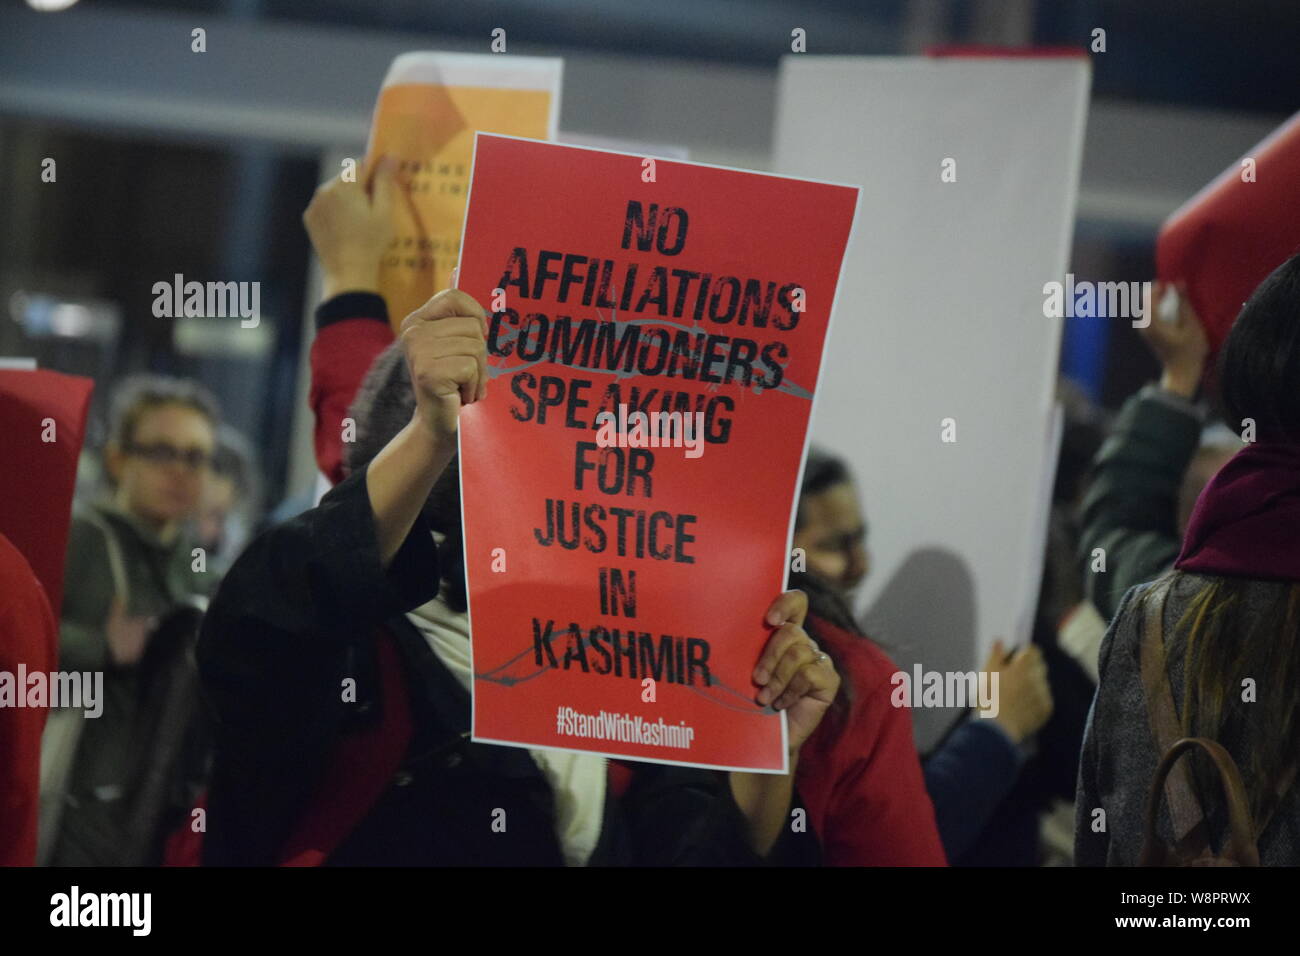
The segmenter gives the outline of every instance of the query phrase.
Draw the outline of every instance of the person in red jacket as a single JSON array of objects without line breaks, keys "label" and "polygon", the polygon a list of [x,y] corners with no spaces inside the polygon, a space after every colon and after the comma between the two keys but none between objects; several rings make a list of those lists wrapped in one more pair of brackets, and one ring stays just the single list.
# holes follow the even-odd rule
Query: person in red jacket
[{"label": "person in red jacket", "polygon": [[[59,608],[63,591],[64,561],[76,471],[93,381],[44,370],[0,370],[0,434],[4,435],[4,468],[0,470],[0,680],[17,683],[20,665],[27,674],[54,672],[58,665],[58,633],[52,608]],[[39,779],[41,743],[48,712],[46,707],[0,706],[0,866],[35,864],[38,840]],[[27,690],[19,684],[13,690],[22,695]]]},{"label": "person in red jacket", "polygon": [[892,677],[899,669],[877,645],[832,621],[831,594],[818,592],[816,579],[794,575],[790,585],[810,593],[810,613],[804,625],[810,637],[830,655],[842,677],[841,692],[830,712],[805,744],[796,776],[796,788],[805,801],[809,823],[821,838],[823,864],[834,866],[945,866],[947,862],[914,741],[910,711],[891,705]]},{"label": "person in red jacket", "polygon": [[337,177],[319,187],[302,218],[322,268],[322,303],[316,313],[317,335],[310,352],[311,378],[309,401],[315,417],[314,445],[318,466],[332,486],[344,480],[344,430],[349,408],[375,358],[395,339],[384,301],[377,292],[381,255],[393,239],[393,207],[401,188],[391,163],[382,160],[376,167],[369,191],[360,183],[348,183]]},{"label": "person in red jacket", "polygon": [[[0,866],[32,866],[36,859],[40,744],[48,710],[44,707],[21,707],[0,709],[0,768],[4,769],[0,791]],[[0,664],[0,673],[16,681],[20,663],[27,673],[50,673],[56,666],[57,631],[46,594],[25,556],[0,532]],[[16,687],[17,694],[25,693],[25,687]]]}]

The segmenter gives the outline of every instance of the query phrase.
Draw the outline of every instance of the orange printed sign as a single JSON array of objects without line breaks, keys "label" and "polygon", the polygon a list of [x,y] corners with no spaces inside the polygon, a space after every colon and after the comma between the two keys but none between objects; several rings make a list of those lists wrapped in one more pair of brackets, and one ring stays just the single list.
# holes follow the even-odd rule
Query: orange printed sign
[{"label": "orange printed sign", "polygon": [[461,414],[460,465],[473,658],[473,737],[478,740],[709,767],[786,772],[786,714],[758,705],[751,674],[769,634],[763,614],[784,585],[797,483],[835,294],[859,189],[744,171],[482,134],[478,135],[458,283],[489,311],[489,394]]},{"label": "orange printed sign", "polygon": [[412,52],[398,57],[391,66],[378,99],[367,154],[373,160],[382,155],[393,157],[410,188],[398,214],[397,234],[381,263],[380,290],[387,303],[394,327],[438,290],[451,286],[451,273],[458,259],[475,133],[480,130],[539,139],[555,138],[562,64],[559,59]]}]

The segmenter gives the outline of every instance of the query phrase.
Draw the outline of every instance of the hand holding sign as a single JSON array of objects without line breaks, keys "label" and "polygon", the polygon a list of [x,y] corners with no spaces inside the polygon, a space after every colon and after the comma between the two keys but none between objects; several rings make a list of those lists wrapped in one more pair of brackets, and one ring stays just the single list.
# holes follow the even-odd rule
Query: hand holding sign
[{"label": "hand holding sign", "polygon": [[378,288],[388,305],[395,332],[401,317],[417,309],[434,291],[456,283],[450,277],[458,259],[476,130],[489,131],[538,139],[556,138],[563,61],[556,58],[416,52],[399,55],[390,66],[376,105],[367,156],[393,156],[410,179],[402,201],[391,207],[390,225],[397,243],[383,256],[379,268]]},{"label": "hand holding sign", "polygon": [[482,308],[468,295],[457,290],[443,290],[403,321],[400,336],[417,402],[416,417],[439,438],[456,434],[460,408],[486,397],[487,382],[485,336],[486,318]]},{"label": "hand holding sign", "polygon": [[758,703],[786,711],[788,724],[788,750],[794,754],[811,735],[835,698],[841,679],[830,660],[802,628],[808,609],[807,596],[800,590],[791,590],[780,595],[767,612],[766,622],[778,628],[770,638],[756,666],[753,680],[762,687],[757,696]]},{"label": "hand holding sign", "polygon": [[410,423],[381,450],[366,468],[366,486],[374,518],[379,552],[384,567],[390,564],[425,504],[434,485],[456,453],[458,420],[461,407],[486,396],[485,319],[481,308],[461,291],[443,290],[402,321],[400,340],[417,405]]},{"label": "hand holding sign", "polygon": [[1150,309],[1155,313],[1168,295],[1174,294],[1178,306],[1173,320],[1150,323],[1141,329],[1141,334],[1163,367],[1161,384],[1166,389],[1189,399],[1194,397],[1200,383],[1210,351],[1210,344],[1204,327],[1192,306],[1184,288],[1174,290],[1167,282],[1156,282],[1151,297]]},{"label": "hand holding sign", "polygon": [[327,300],[343,292],[373,292],[378,290],[381,260],[394,236],[393,212],[403,185],[397,177],[397,163],[384,157],[375,165],[369,181],[347,181],[341,175],[319,186],[303,215],[303,221],[322,268],[322,299]]}]

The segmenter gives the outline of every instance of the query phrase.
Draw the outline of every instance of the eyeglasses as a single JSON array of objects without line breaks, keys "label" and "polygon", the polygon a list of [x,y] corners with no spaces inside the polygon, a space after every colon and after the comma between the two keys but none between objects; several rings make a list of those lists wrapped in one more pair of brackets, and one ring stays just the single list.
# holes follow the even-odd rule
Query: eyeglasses
[{"label": "eyeglasses", "polygon": [[164,442],[145,444],[127,444],[124,449],[127,453],[155,464],[170,465],[181,463],[191,470],[196,471],[209,467],[212,462],[212,454],[200,448],[181,449]]}]

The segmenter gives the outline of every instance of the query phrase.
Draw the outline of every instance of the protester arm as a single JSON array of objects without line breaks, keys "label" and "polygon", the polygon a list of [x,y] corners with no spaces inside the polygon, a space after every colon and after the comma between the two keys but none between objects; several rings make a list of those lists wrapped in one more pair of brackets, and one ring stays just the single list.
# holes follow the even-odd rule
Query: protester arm
[{"label": "protester arm", "polygon": [[[1093,464],[1092,479],[1081,506],[1081,553],[1087,594],[1105,619],[1111,619],[1124,593],[1134,585],[1153,579],[1175,561],[1181,544],[1177,524],[1178,495],[1182,480],[1199,442],[1201,418],[1195,406],[1172,392],[1150,385],[1128,401]],[[1103,549],[1105,571],[1093,570],[1100,560],[1094,550]]]},{"label": "protester arm", "polygon": [[373,361],[394,339],[385,302],[378,294],[367,292],[344,292],[321,304],[316,311],[317,333],[310,352],[311,378],[309,402],[315,417],[314,442],[318,468],[335,485],[344,479],[344,423],[349,409]]},{"label": "protester arm", "polygon": [[962,722],[923,763],[926,789],[934,805],[935,819],[944,849],[949,860],[958,860],[974,844],[1001,802],[1013,788],[1025,758],[1021,749],[993,720],[974,716]]}]

